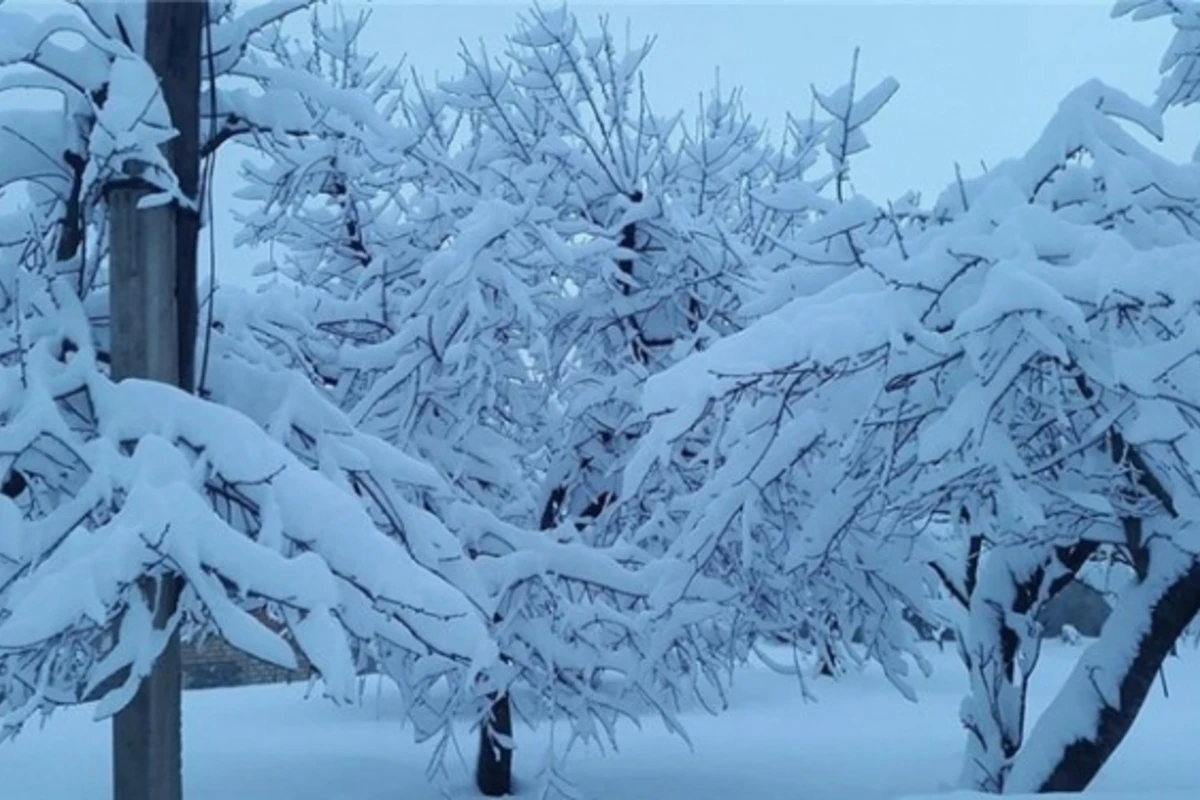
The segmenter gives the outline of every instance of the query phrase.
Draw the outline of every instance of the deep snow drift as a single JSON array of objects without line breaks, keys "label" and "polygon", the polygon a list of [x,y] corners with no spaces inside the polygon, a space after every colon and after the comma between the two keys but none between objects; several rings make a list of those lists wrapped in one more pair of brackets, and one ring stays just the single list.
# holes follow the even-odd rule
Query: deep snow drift
[{"label": "deep snow drift", "polygon": [[[642,731],[624,728],[619,754],[577,751],[568,765],[569,775],[587,797],[608,800],[873,800],[939,793],[957,776],[964,739],[955,718],[966,680],[953,652],[930,651],[936,670],[931,680],[915,679],[921,701],[910,705],[874,669],[837,683],[814,682],[819,701],[805,704],[794,678],[776,675],[758,666],[741,671],[729,712],[715,718],[699,712],[685,716],[696,751],[651,720]],[[433,785],[424,778],[430,748],[411,744],[410,733],[394,721],[396,696],[370,680],[361,707],[337,707],[319,699],[304,700],[306,687],[294,686],[191,692],[185,697],[185,787],[188,800],[430,800],[473,797],[464,764],[452,755],[448,777]],[[1200,796],[1200,768],[1194,754],[1199,737],[1200,655],[1185,648],[1182,658],[1169,660],[1166,678],[1169,701],[1157,687],[1125,745],[1095,783],[1094,792],[1105,800],[1172,800]],[[0,782],[5,800],[90,800],[107,796],[109,789],[108,725],[91,722],[91,708],[59,712],[40,730],[32,726],[15,741],[0,747]],[[1034,712],[1043,708],[1081,650],[1048,642],[1033,690]],[[544,725],[536,733],[518,729],[518,777],[530,797],[549,736]],[[460,741],[466,757],[472,757],[473,738],[464,731]]]}]

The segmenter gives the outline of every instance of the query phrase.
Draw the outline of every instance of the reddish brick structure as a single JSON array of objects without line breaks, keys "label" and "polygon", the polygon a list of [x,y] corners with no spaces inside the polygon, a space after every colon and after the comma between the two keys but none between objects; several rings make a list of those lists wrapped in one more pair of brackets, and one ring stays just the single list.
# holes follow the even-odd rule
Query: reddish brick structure
[{"label": "reddish brick structure", "polygon": [[[261,660],[235,648],[219,636],[214,634],[201,642],[184,643],[182,648],[183,682],[184,689],[197,689],[305,681],[309,680],[313,674],[312,667],[297,649],[296,656],[300,666],[295,670],[289,670]],[[259,612],[257,617],[269,627],[281,633],[283,627]]]},{"label": "reddish brick structure", "polygon": [[218,637],[214,636],[199,644],[187,643],[183,644],[183,685],[185,690],[306,681],[313,675],[311,666],[299,654],[300,668],[296,670],[289,670],[256,658],[236,649]]}]

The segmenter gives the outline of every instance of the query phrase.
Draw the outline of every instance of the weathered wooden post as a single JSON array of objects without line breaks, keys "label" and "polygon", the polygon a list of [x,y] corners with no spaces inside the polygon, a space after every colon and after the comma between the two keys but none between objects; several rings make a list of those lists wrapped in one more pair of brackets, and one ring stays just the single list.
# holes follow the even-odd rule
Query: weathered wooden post
[{"label": "weathered wooden post", "polygon": [[[126,165],[126,177],[107,186],[111,232],[110,298],[113,379],[139,378],[163,381],[192,391],[196,317],[196,252],[199,224],[194,211],[172,204],[139,210],[138,201],[153,190],[138,173],[144,166],[132,161]],[[182,800],[181,671],[179,637],[174,634],[132,701],[113,720],[113,800]],[[147,0],[144,56],[157,75],[178,136],[166,146],[166,156],[186,196],[197,196],[199,168],[199,107],[202,31],[206,20],[208,0]],[[181,586],[179,579],[171,578],[161,582],[143,581],[141,587],[154,611],[156,626],[164,627],[177,606]]]},{"label": "weathered wooden post", "polygon": [[[175,211],[173,205],[138,210],[138,200],[152,191],[137,177],[131,177],[108,187],[111,239],[110,302],[112,333],[112,372],[114,379],[144,378],[177,384],[179,376],[178,318],[175,291]],[[132,701],[113,718],[113,800],[181,800],[181,687],[179,641],[176,634],[169,643]],[[156,626],[163,627],[175,609],[179,588],[174,578],[163,582],[143,581],[141,586],[153,608]]]}]

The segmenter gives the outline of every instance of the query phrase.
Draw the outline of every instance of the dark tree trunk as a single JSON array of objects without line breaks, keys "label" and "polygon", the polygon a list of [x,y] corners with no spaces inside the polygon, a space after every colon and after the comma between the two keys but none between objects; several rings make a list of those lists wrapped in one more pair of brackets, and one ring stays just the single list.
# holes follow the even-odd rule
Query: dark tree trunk
[{"label": "dark tree trunk", "polygon": [[840,637],[840,628],[835,617],[828,620],[828,630],[825,634],[825,639],[820,645],[820,666],[817,674],[823,677],[837,677],[839,661],[830,637]]},{"label": "dark tree trunk", "polygon": [[834,667],[836,663],[836,658],[830,645],[826,644],[824,647],[824,655],[821,660],[821,665],[817,673],[822,677],[836,677],[836,673]]},{"label": "dark tree trunk", "polygon": [[[492,702],[488,718],[480,726],[476,771],[476,787],[484,796],[497,797],[512,794],[512,737],[511,702],[507,693],[498,693],[491,696]],[[566,485],[560,485],[551,490],[542,511],[540,530],[549,531],[556,527],[567,492]],[[503,737],[503,741],[496,741],[493,734]],[[499,615],[493,618],[493,623],[500,623]]]},{"label": "dark tree trunk", "polygon": [[[1180,636],[1200,610],[1200,562],[1168,540],[1145,535],[1142,517],[1127,517],[1122,520],[1130,561],[1136,573],[1136,585],[1123,593],[1109,625],[1105,626],[1100,643],[1087,651],[1054,702],[1046,712],[1047,728],[1037,725],[1026,742],[1028,757],[1018,754],[1011,771],[1008,791],[1079,792],[1087,787],[1130,730],[1164,663]],[[1180,518],[1172,496],[1141,453],[1126,441],[1119,429],[1109,431],[1107,449],[1114,464],[1128,464],[1137,489],[1157,501],[1174,526]],[[1077,720],[1073,740],[1063,735],[1060,729],[1065,714]],[[1081,394],[1090,400],[1095,393],[1082,376],[1076,378]],[[1079,697],[1092,699],[1093,708],[1078,709]],[[1091,663],[1093,650],[1100,645],[1106,648]]]},{"label": "dark tree trunk", "polygon": [[1082,542],[1068,548],[1043,543],[1044,553],[1031,553],[1028,546],[991,549],[988,559],[978,564],[986,579],[980,584],[976,571],[968,600],[968,628],[959,638],[959,649],[970,678],[970,692],[960,712],[968,735],[960,784],[965,788],[991,793],[1004,793],[1011,762],[1023,746],[1028,682],[1035,668],[1041,651],[1041,634],[1034,622],[1041,608],[1067,586],[1097,548],[1093,542]]},{"label": "dark tree trunk", "polygon": [[[1132,659],[1107,659],[1090,668],[1085,660],[1070,677],[1062,692],[1078,698],[1079,692],[1070,692],[1076,684],[1091,683],[1093,690],[1083,695],[1095,703],[1094,723],[1065,743],[1057,732],[1049,729],[1044,743],[1036,726],[1025,745],[1032,752],[1026,764],[1018,755],[1007,790],[1014,792],[1080,792],[1085,790],[1129,732],[1164,663],[1180,635],[1200,611],[1200,562],[1195,561],[1182,570],[1171,570],[1169,563],[1186,556],[1167,543],[1152,546],[1148,577],[1122,600],[1114,616],[1128,603],[1135,607],[1124,610],[1134,624],[1127,630],[1106,630],[1102,641],[1128,636]],[[1116,697],[1095,690],[1097,680],[1116,687]],[[1045,712],[1051,729],[1059,721],[1054,704]],[[1061,712],[1078,715],[1081,708],[1063,708]],[[1148,625],[1137,624],[1143,618],[1139,612],[1148,616]],[[1109,649],[1116,649],[1120,643],[1109,641]],[[1168,561],[1167,567],[1153,562],[1160,559]],[[1115,676],[1109,670],[1119,670]]]},{"label": "dark tree trunk", "polygon": [[489,720],[480,725],[480,732],[476,773],[477,788],[484,796],[499,797],[511,794],[512,786],[512,750],[510,745],[513,732],[512,725],[510,699],[506,693],[496,697],[491,708]]}]

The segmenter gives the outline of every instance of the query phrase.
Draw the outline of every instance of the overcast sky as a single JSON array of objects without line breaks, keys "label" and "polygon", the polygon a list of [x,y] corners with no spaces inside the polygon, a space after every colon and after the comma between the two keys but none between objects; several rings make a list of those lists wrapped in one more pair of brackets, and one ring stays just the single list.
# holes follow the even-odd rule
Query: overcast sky
[{"label": "overcast sky", "polygon": [[[868,86],[891,74],[901,89],[866,132],[874,147],[852,164],[857,190],[877,198],[895,197],[911,187],[932,194],[951,181],[956,160],[967,175],[978,173],[981,159],[990,165],[1027,149],[1066,92],[1095,76],[1148,102],[1154,96],[1158,64],[1172,31],[1168,19],[1140,22],[1110,19],[1111,0],[1076,0],[1072,2],[882,2],[650,3],[629,1],[602,5],[571,4],[584,23],[608,13],[614,30],[623,32],[628,19],[635,38],[657,36],[656,46],[646,65],[648,91],[659,112],[696,108],[698,94],[712,86],[718,66],[723,87],[742,86],[748,109],[778,131],[787,110],[808,114],[811,84],[830,90],[847,80],[854,47],[861,47],[860,85]],[[424,76],[455,74],[459,39],[484,42],[497,52],[525,4],[506,2],[372,0],[374,12],[365,45],[395,59],[402,56]],[[1200,119],[1185,110],[1169,117],[1167,152],[1186,159],[1200,140]],[[225,280],[242,280],[258,257],[234,252],[228,244],[220,244],[219,259]],[[233,190],[238,156],[231,150],[220,166],[220,194]],[[217,220],[219,240],[229,242],[235,227],[227,210]]]}]

